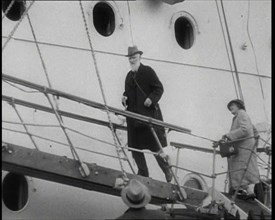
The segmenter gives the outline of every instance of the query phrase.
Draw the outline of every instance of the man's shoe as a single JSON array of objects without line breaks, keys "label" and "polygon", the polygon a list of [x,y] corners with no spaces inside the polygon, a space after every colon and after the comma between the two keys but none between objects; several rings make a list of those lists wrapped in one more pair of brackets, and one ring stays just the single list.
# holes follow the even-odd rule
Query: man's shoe
[{"label": "man's shoe", "polygon": [[253,193],[248,194],[247,191],[243,190],[239,190],[238,195],[237,193],[237,198],[243,200],[254,200],[256,197],[257,196]]},{"label": "man's shoe", "polygon": [[165,177],[167,182],[170,183],[172,181],[173,177],[173,176],[170,170],[169,170],[165,172]]}]

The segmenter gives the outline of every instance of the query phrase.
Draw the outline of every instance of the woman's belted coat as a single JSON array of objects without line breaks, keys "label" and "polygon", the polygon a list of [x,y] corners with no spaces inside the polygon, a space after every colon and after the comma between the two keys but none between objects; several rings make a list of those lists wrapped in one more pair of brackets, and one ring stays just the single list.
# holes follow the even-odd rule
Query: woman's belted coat
[{"label": "woman's belted coat", "polygon": [[[255,146],[256,142],[255,138],[250,138],[236,143],[235,145],[238,149],[238,154],[231,156],[228,161],[228,169],[232,171],[245,168],[247,164],[247,171],[242,181],[241,186],[246,186],[252,184],[258,183],[260,178],[259,173],[257,161],[256,150]],[[251,137],[258,135],[258,133],[256,129],[253,125],[246,111],[241,109],[233,118],[232,125],[230,131],[227,135],[229,139],[234,140],[246,138]],[[231,187],[234,189],[236,189],[241,180],[244,171],[238,171],[236,172],[232,172],[229,174]],[[252,150],[253,151],[250,162],[248,163],[249,158]]]}]

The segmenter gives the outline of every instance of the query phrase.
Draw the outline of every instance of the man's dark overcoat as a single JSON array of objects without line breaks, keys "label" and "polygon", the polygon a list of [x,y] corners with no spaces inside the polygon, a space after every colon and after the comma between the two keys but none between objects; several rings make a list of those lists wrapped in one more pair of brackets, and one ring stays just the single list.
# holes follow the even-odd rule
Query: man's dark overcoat
[{"label": "man's dark overcoat", "polygon": [[[135,73],[131,71],[127,74],[125,82],[125,92],[122,94],[128,98],[126,102],[127,106],[127,110],[133,112],[157,119],[159,120],[163,120],[161,111],[158,103],[164,91],[163,86],[155,72],[151,67],[140,64],[139,70]],[[148,149],[155,152],[160,150],[153,135],[150,130],[149,126],[133,119],[127,117],[128,144],[128,146],[133,148],[140,149]],[[164,128],[160,127],[154,127],[158,137],[163,147],[167,146],[167,142]],[[145,98],[150,98],[153,104],[149,107],[144,106]]]}]

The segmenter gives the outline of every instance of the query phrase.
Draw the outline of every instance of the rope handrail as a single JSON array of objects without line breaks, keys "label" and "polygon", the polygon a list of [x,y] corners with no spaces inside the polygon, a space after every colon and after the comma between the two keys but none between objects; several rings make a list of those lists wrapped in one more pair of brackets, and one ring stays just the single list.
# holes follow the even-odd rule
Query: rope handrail
[{"label": "rope handrail", "polygon": [[[170,166],[178,169],[187,171],[195,173],[209,178],[214,178],[214,176],[222,175],[225,174],[233,172],[236,172],[241,170],[245,170],[245,168],[234,170],[230,170],[225,172],[215,173],[211,175],[209,175],[195,171],[181,167],[174,165],[170,165]],[[30,133],[33,137],[36,137],[42,139],[59,144],[67,146],[69,146],[69,145],[58,141],[47,138],[37,135]],[[124,149],[130,150],[143,153],[156,155],[159,153],[152,152],[150,151],[140,150],[128,147],[121,147]],[[100,155],[107,156],[115,158],[118,158],[114,156],[102,153],[95,151],[88,150],[83,148],[75,147],[78,149],[92,153],[95,153]],[[19,133],[26,134],[27,134],[26,132],[18,131],[16,130],[3,127],[2,128],[2,129]],[[110,143],[106,143],[108,142],[104,141],[97,139],[97,141],[103,142],[108,144],[112,146],[114,146],[114,144]],[[71,129],[72,133],[73,132],[76,130]],[[120,159],[127,160],[126,158],[122,158]],[[250,172],[248,169],[247,172]],[[68,130],[70,130],[69,128]],[[78,131],[77,133],[79,133]],[[86,134],[85,136],[87,136]],[[197,148],[196,150],[198,150]],[[271,166],[270,167],[271,169]]]},{"label": "rope handrail", "polygon": [[24,123],[12,121],[6,120],[2,120],[2,123],[12,124],[19,125],[24,125],[38,127],[50,127],[54,128],[56,127],[60,127],[59,125],[49,124],[42,124],[28,123],[24,122]]},{"label": "rope handrail", "polygon": [[[54,113],[52,109],[45,106],[30,102],[19,99],[16,99],[8,96],[2,95],[2,100],[7,102],[9,103],[14,102],[15,104],[30,108],[34,109],[39,110],[50,113]],[[59,110],[58,111],[61,116],[63,116],[81,121],[85,121],[86,122],[104,126],[109,127],[109,123],[104,121],[89,117],[72,113],[70,112]],[[115,129],[125,130],[128,129],[124,126],[117,124],[113,123]]]},{"label": "rope handrail", "polygon": [[[11,76],[2,73],[2,79],[34,89],[35,89],[43,93],[46,93],[54,95],[68,99],[77,102],[84,104],[88,106],[102,110],[105,110],[105,106],[103,104],[88,100],[88,99],[83,98],[67,93],[55,89],[51,89],[47,87],[34,83]],[[108,106],[110,112],[114,113],[115,114],[120,115],[142,121],[142,122],[158,126],[165,127],[178,132],[189,134],[191,133],[191,130],[155,119],[146,116],[131,112]]]},{"label": "rope handrail", "polygon": [[13,108],[15,111],[25,130],[27,135],[28,135],[36,149],[39,150],[39,148],[37,144],[33,138],[27,127],[24,123],[23,119],[20,114],[14,102],[12,102],[10,103]]},{"label": "rope handrail", "polygon": [[[230,72],[231,74],[231,70],[216,67],[212,67],[199,65],[184,63],[173,61],[159,59],[155,58],[144,57],[141,59],[145,60],[157,62],[161,62],[170,64],[177,65],[187,66],[200,68],[209,69],[217,71]],[[91,51],[90,49],[86,48],[79,47],[66,45],[60,44],[51,43],[49,42],[37,41],[38,44],[49,46],[66,48],[69,49],[85,51]],[[108,51],[98,50],[94,50],[94,52],[104,54],[123,57],[126,55],[124,54],[122,54]],[[265,75],[258,75],[257,73],[253,73],[240,71],[238,73],[240,74],[253,76],[258,77],[266,78],[271,79],[271,76]],[[15,37],[12,37],[13,40],[15,40],[30,43],[36,43],[32,40]],[[2,38],[7,38],[7,36],[2,36]]]},{"label": "rope handrail", "polygon": [[2,17],[2,23],[4,19],[7,15],[11,9],[15,2],[15,0],[12,0],[7,8],[4,12],[4,15]]},{"label": "rope handrail", "polygon": [[[255,139],[259,138],[259,136],[251,136],[249,137],[241,138],[237,139],[224,142],[224,144],[230,145],[241,141],[254,138]],[[219,141],[219,143],[223,143],[221,142]]]},{"label": "rope handrail", "polygon": [[[200,147],[198,146],[194,146],[192,145],[179,143],[175,142],[171,142],[170,145],[176,148],[183,149],[187,149],[191,150],[204,152],[207,153],[212,153],[214,152],[213,149]],[[257,148],[257,152],[261,153],[262,152],[266,152],[266,148],[262,147],[263,148]],[[251,150],[246,148],[240,147],[241,148],[245,150],[251,151]],[[215,152],[219,154],[220,152],[219,150],[215,150],[217,151]],[[239,142],[241,140],[240,138]]]},{"label": "rope handrail", "polygon": [[[55,140],[44,137],[36,134],[30,133],[32,136],[37,138],[49,141],[57,144],[69,146],[68,144]],[[143,150],[141,150],[129,147],[124,146],[123,149],[126,149],[132,151],[143,153],[154,155],[158,155],[159,154],[154,152]],[[8,128],[2,126],[2,129],[7,131],[16,132],[14,133],[28,134],[25,132],[16,130]],[[115,145],[106,141],[101,140],[90,136],[90,138],[92,138],[97,141],[107,144],[107,145],[115,147]],[[78,147],[77,147],[75,148],[82,149]],[[87,151],[90,151],[86,149],[84,149]],[[70,131],[74,132],[73,130]]]},{"label": "rope handrail", "polygon": [[[89,152],[87,153],[92,153],[104,156],[113,158],[117,158],[116,156],[112,155],[99,152],[90,150],[84,148],[78,147],[74,147],[79,150]],[[50,141],[54,143],[62,145],[67,147],[71,147],[68,144],[54,140],[51,140],[47,138],[42,137],[38,135],[33,135],[34,137],[44,140]],[[8,130],[16,133],[26,134],[26,132],[16,131],[17,130],[8,129],[4,128],[4,130]],[[2,142],[8,144],[12,144],[7,142],[2,140]],[[125,160],[125,158],[121,158],[124,160]]]},{"label": "rope handrail", "polygon": [[40,93],[40,92],[36,90],[30,91],[23,89],[17,86],[12,83],[9,82],[5,80],[2,80],[2,81],[15,88],[23,92],[28,93]]},{"label": "rope handrail", "polygon": [[[213,154],[213,150],[209,149],[206,149],[194,146],[183,144],[172,142],[171,141],[171,145],[177,147],[182,148],[186,147],[190,149],[192,149],[193,146],[195,150],[199,150],[206,151],[210,153],[210,150]],[[130,150],[138,152],[142,152],[143,153],[157,155],[158,153],[151,152],[147,151],[149,152],[142,150],[140,150],[128,147],[121,147],[124,149]],[[184,168],[179,168],[181,167],[172,166],[176,168],[183,169],[184,171]],[[39,137],[39,136],[31,134],[35,137]],[[108,144],[112,146],[114,145],[110,143],[106,143]],[[189,170],[189,171],[197,173],[199,173],[194,171]],[[204,174],[202,175],[210,177],[208,175]],[[217,154],[220,151],[216,151]],[[47,139],[50,141],[53,141],[49,139]],[[99,141],[103,142],[104,141],[98,140]],[[253,137],[248,137],[251,138],[255,138]],[[15,98],[15,102],[17,101]],[[5,95],[4,98],[6,98]],[[25,124],[27,124],[26,122]],[[72,131],[74,131],[73,129]],[[24,131],[23,133],[25,133]],[[219,175],[218,173],[217,175]]]},{"label": "rope handrail", "polygon": [[22,22],[25,17],[32,6],[34,4],[35,0],[33,0],[29,5],[27,8],[24,12],[20,19],[14,27],[7,38],[7,39],[3,46],[2,47],[2,54],[4,50],[12,38],[12,37],[16,31],[19,26]]}]

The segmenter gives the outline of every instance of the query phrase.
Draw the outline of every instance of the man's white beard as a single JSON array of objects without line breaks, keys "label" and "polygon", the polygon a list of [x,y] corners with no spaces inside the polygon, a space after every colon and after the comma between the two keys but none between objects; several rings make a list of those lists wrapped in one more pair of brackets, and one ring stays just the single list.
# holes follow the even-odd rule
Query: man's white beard
[{"label": "man's white beard", "polygon": [[130,64],[130,67],[133,72],[136,72],[138,69],[140,65],[140,62],[138,62],[134,64]]}]

